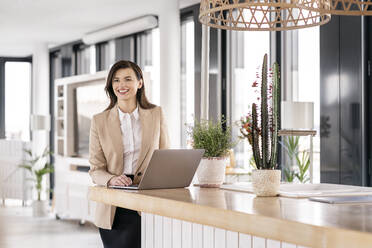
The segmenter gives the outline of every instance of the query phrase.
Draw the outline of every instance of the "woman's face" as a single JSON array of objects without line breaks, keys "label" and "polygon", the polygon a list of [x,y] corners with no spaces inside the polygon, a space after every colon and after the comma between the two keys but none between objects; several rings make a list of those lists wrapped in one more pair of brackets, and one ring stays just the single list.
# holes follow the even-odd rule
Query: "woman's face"
[{"label": "woman's face", "polygon": [[116,71],[113,77],[112,84],[112,88],[113,86],[114,93],[117,97],[118,101],[122,100],[123,101],[128,101],[135,100],[136,98],[136,94],[138,89],[142,87],[143,83],[142,80],[138,80],[134,71],[132,68],[126,68],[124,69],[120,69]]}]

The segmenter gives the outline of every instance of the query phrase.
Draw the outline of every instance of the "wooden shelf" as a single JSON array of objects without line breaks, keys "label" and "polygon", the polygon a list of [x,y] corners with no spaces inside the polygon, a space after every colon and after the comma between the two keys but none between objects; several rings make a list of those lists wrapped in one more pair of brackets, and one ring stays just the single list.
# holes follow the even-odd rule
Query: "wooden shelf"
[{"label": "wooden shelf", "polygon": [[316,130],[291,130],[281,129],[283,130],[279,130],[278,135],[281,136],[315,136],[316,134]]},{"label": "wooden shelf", "polygon": [[80,157],[64,157],[65,161],[71,164],[82,166],[86,166],[90,167],[89,159],[88,158]]},{"label": "wooden shelf", "polygon": [[228,167],[226,169],[225,175],[248,175],[250,174],[248,170],[240,168],[236,168]]}]

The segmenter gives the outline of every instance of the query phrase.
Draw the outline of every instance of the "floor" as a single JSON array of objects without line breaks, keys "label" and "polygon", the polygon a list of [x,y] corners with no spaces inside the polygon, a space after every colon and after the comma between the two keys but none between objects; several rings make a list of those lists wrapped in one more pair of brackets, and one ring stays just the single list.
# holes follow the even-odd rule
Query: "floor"
[{"label": "floor", "polygon": [[77,220],[58,220],[51,214],[46,217],[32,217],[32,211],[31,207],[23,207],[6,203],[5,206],[0,204],[0,248],[67,248],[101,248],[102,246],[98,231],[98,230],[92,223],[86,223],[82,227]]}]

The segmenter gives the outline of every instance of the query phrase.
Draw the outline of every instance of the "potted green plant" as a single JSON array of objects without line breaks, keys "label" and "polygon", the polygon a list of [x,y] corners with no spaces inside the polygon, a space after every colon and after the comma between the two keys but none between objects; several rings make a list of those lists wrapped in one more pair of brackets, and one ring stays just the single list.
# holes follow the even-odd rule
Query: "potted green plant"
[{"label": "potted green plant", "polygon": [[189,133],[192,139],[192,147],[195,149],[205,149],[205,152],[196,173],[199,184],[202,187],[218,187],[224,182],[225,171],[229,154],[229,150],[235,145],[231,138],[231,130],[229,126],[224,131],[222,126],[225,122],[225,120],[215,122],[211,121],[203,120],[199,122],[197,120]]},{"label": "potted green plant", "polygon": [[37,195],[37,199],[32,203],[33,211],[33,216],[44,216],[46,213],[47,201],[41,199],[41,194],[43,190],[43,186],[42,184],[44,176],[52,172],[53,172],[53,168],[51,164],[47,162],[47,156],[51,154],[51,153],[47,147],[40,156],[36,156],[34,155],[31,150],[26,149],[24,150],[28,156],[28,159],[24,160],[24,162],[18,167],[25,169],[30,172],[31,177],[27,179],[34,182],[33,188],[36,189]]},{"label": "potted green plant", "polygon": [[[252,148],[254,161],[257,169],[252,171],[252,184],[254,193],[258,196],[274,196],[278,194],[280,183],[281,171],[277,169],[277,157],[278,135],[278,108],[279,82],[280,78],[279,73],[279,67],[277,63],[273,63],[273,72],[267,70],[267,54],[265,54],[263,60],[261,79],[261,87],[260,91],[261,95],[258,99],[260,99],[260,104],[253,103],[251,112],[245,117],[241,119],[240,133],[249,140],[248,141]],[[273,79],[268,83],[268,74]],[[255,82],[253,86],[257,87],[259,83]],[[258,106],[260,106],[260,112],[259,114]]]}]

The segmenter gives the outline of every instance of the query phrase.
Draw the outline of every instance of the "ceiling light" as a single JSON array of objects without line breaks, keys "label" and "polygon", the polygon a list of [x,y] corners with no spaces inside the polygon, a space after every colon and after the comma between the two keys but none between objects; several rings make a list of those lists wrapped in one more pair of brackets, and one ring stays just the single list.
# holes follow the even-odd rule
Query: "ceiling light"
[{"label": "ceiling light", "polygon": [[230,30],[268,31],[273,31],[297,29],[321,25],[330,21],[331,15],[322,10],[316,8],[319,6],[323,8],[330,7],[325,3],[326,0],[302,0],[314,3],[306,9],[302,8],[298,3],[299,0],[201,0],[199,19],[201,23],[212,27]]},{"label": "ceiling light", "polygon": [[309,10],[312,11],[316,9],[319,9],[325,13],[329,14],[340,15],[360,16],[367,15],[372,15],[372,2],[368,0],[364,1],[360,0],[317,0],[317,4],[312,0],[298,0],[300,5]]},{"label": "ceiling light", "polygon": [[154,28],[158,26],[158,21],[157,17],[152,15],[141,17],[108,27],[86,34],[82,39],[84,43],[90,45],[106,41],[135,33],[141,32],[147,30]]}]

